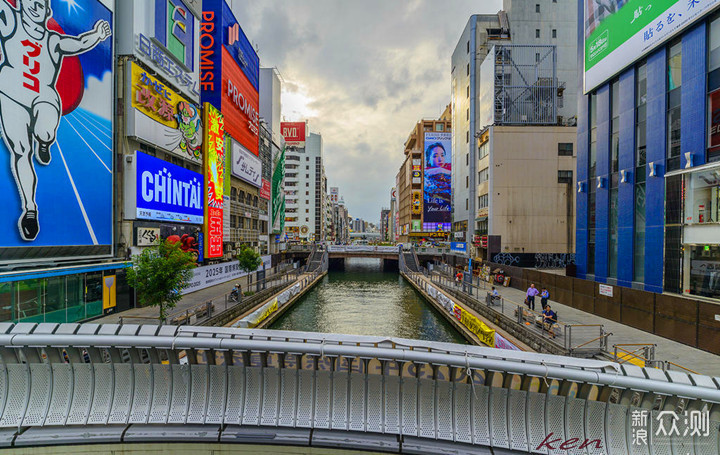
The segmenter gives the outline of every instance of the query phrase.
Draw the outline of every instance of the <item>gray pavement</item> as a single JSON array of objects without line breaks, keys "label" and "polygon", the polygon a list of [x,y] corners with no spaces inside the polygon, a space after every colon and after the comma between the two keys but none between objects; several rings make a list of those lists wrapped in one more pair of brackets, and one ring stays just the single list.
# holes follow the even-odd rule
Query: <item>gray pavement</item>
[{"label": "gray pavement", "polygon": [[[231,292],[236,283],[240,283],[243,291],[255,290],[255,281],[253,277],[252,288],[248,287],[249,276],[245,276],[230,281],[187,294],[177,303],[176,307],[168,312],[168,319],[192,309],[208,301],[213,301],[217,310],[225,310],[225,296]],[[151,307],[138,307],[122,312],[111,314],[92,321],[92,323],[119,323],[123,317],[123,323],[132,324],[158,324],[159,309],[156,305]],[[279,284],[281,276],[285,275],[284,271],[280,274],[276,273],[277,267],[267,271],[268,286]],[[293,271],[292,267],[288,271]]]},{"label": "gray pavement", "polygon": [[[612,353],[614,344],[655,344],[655,360],[669,361],[698,373],[711,376],[720,377],[720,356],[680,343],[589,313],[555,302],[550,298],[549,303],[554,311],[558,313],[560,322],[571,325],[585,325],[602,324],[606,332],[613,333],[608,339],[608,351]],[[504,308],[496,305],[492,307],[510,317],[515,319],[515,311],[518,305],[526,309],[524,302],[526,292],[509,287],[495,286],[505,301]],[[487,290],[491,289],[492,284],[481,282],[479,290],[476,294],[483,303]],[[535,299],[535,306],[536,312],[542,312],[539,295]],[[672,370],[684,371],[680,368],[670,366]],[[631,351],[636,348],[626,348]]]}]

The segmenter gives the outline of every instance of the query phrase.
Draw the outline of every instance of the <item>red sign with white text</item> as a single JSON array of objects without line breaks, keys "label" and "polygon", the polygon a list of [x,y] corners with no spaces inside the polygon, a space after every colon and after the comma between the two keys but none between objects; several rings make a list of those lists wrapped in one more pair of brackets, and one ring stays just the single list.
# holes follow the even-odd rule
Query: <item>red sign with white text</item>
[{"label": "red sign with white text", "polygon": [[304,147],[306,138],[306,124],[303,122],[281,122],[281,130],[287,146]]},{"label": "red sign with white text", "polygon": [[221,96],[222,112],[225,118],[225,131],[236,140],[255,155],[259,157],[259,97],[258,93],[223,45],[222,52],[222,92]]},{"label": "red sign with white text", "polygon": [[262,187],[261,187],[259,196],[264,199],[269,200],[271,199],[271,182],[265,179],[262,179]]}]

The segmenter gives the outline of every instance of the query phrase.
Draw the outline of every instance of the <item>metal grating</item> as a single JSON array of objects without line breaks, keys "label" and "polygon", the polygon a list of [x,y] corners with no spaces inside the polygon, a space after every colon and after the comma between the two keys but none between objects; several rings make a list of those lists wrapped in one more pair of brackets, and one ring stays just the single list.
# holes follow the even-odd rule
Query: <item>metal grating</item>
[{"label": "metal grating", "polygon": [[436,381],[436,401],[435,405],[436,411],[437,433],[437,439],[453,441],[454,437],[453,412],[454,405],[453,394],[453,383],[442,381]]},{"label": "metal grating", "polygon": [[95,388],[91,407],[87,424],[106,424],[112,401],[113,396],[114,382],[113,368],[112,364],[94,364],[94,369],[95,379],[92,384]]},{"label": "metal grating", "polygon": [[[666,437],[653,436],[652,447],[652,455],[672,455],[673,453],[671,441]],[[670,429],[672,426],[672,417],[669,415],[664,415],[662,419],[658,419],[659,411],[652,411],[651,415],[648,416],[648,420],[651,421],[654,426],[653,431],[648,434],[654,434],[661,420],[665,429]]]},{"label": "metal grating", "polygon": [[244,384],[245,380],[245,367],[237,366],[229,366],[227,372],[228,378],[227,395],[225,411],[225,423],[239,425],[242,421],[243,408],[245,388]]},{"label": "metal grating", "polygon": [[[552,439],[560,438],[561,440],[565,440],[565,397],[554,395],[546,395],[546,411],[545,418],[547,429],[547,435],[552,435]],[[551,455],[558,454],[566,455],[566,451],[553,450],[555,451],[548,451]]]},{"label": "metal grating", "polygon": [[68,415],[73,391],[72,372],[70,365],[53,363],[52,366],[53,384],[52,395],[47,416],[44,423],[46,425],[64,425]]},{"label": "metal grating", "polygon": [[293,427],[295,423],[295,419],[297,402],[297,395],[296,391],[297,387],[297,370],[291,369],[284,369],[280,371],[281,377],[281,381],[280,404],[278,426]]},{"label": "metal grating", "polygon": [[509,437],[507,413],[508,403],[508,393],[507,389],[492,386],[489,390],[490,420],[489,425],[492,444],[494,447],[509,448]]},{"label": "metal grating", "polygon": [[352,374],[350,377],[350,399],[349,412],[349,429],[353,431],[365,431],[365,401],[366,395],[365,386],[366,378],[365,374]]},{"label": "metal grating", "polygon": [[188,410],[187,423],[194,423],[199,424],[204,423],[205,419],[207,399],[209,365],[190,365],[191,373],[191,382],[189,408]]},{"label": "metal grating", "polygon": [[264,388],[261,420],[260,424],[268,426],[276,426],[278,418],[279,392],[279,370],[276,368],[266,368],[263,369]]},{"label": "metal grating", "polygon": [[474,443],[477,445],[489,446],[491,442],[490,437],[489,408],[489,388],[485,386],[475,385],[471,385],[471,395],[474,436]]},{"label": "metal grating", "polygon": [[510,433],[510,441],[511,449],[527,452],[529,450],[528,443],[527,426],[526,428],[527,420],[526,412],[527,406],[527,392],[520,390],[510,390],[508,400],[508,426]]},{"label": "metal grating", "polygon": [[538,450],[548,433],[545,426],[546,420],[545,408],[546,404],[546,395],[533,392],[528,392],[527,397],[527,406],[526,415],[527,419],[528,441],[530,450],[534,453],[538,453],[547,454],[547,448],[542,447]]},{"label": "metal grating", "polygon": [[312,428],[314,396],[314,370],[297,370],[298,378],[298,385],[297,389],[298,393],[297,409],[297,413],[295,425],[297,427]]},{"label": "metal grating", "polygon": [[168,415],[168,423],[185,423],[189,399],[190,373],[190,365],[172,365],[172,391],[170,405],[170,409]]},{"label": "metal grating", "polygon": [[419,437],[436,438],[437,436],[436,432],[435,397],[435,381],[424,379],[419,379],[418,398]]},{"label": "metal grating", "polygon": [[22,420],[28,400],[28,396],[29,390],[27,365],[21,364],[8,364],[7,367],[9,391],[6,406],[0,421],[0,427],[12,427],[19,426]]},{"label": "metal grating", "polygon": [[[567,430],[567,438],[569,439],[576,438],[581,441],[584,441],[585,437],[585,405],[586,401],[581,399],[567,397],[566,401],[565,426]],[[571,455],[583,455],[587,454],[586,449],[573,448],[567,452]]]},{"label": "metal grating", "polygon": [[349,373],[336,371],[337,372],[333,372],[332,409],[331,429],[347,430],[349,424],[348,401]]},{"label": "metal grating", "polygon": [[366,421],[366,431],[370,432],[379,433],[383,433],[383,413],[384,409],[383,402],[383,376],[374,374],[367,374],[367,408],[366,412],[367,416]]},{"label": "metal grating", "polygon": [[608,448],[610,453],[621,455],[628,455],[628,445],[626,421],[628,414],[628,407],[623,405],[608,403],[606,411],[606,436],[605,440],[608,444]]},{"label": "metal grating", "polygon": [[472,443],[472,432],[471,395],[472,393],[469,385],[464,383],[454,382],[454,404],[453,408],[455,425],[454,426],[455,433],[454,438],[455,442]]},{"label": "metal grating", "polygon": [[397,376],[391,375],[389,376],[385,376],[384,381],[385,386],[384,389],[385,416],[384,423],[384,433],[395,434],[400,434],[400,378]]},{"label": "metal grating", "polygon": [[133,397],[129,419],[128,423],[147,423],[152,402],[153,381],[152,374],[152,369],[153,365],[145,364],[136,364],[133,369],[134,379],[134,388]]},{"label": "metal grating", "polygon": [[206,413],[205,424],[214,423],[218,424],[222,423],[225,412],[226,394],[227,368],[222,365],[211,365],[209,368],[209,375],[208,400]]},{"label": "metal grating", "polygon": [[605,427],[606,405],[604,402],[592,401],[587,401],[586,406],[585,437],[591,441],[599,440],[599,448],[597,441],[588,445],[587,450],[590,455],[603,455],[606,453],[607,443],[605,439]]},{"label": "metal grating", "polygon": [[314,428],[329,429],[330,425],[331,399],[333,386],[332,381],[332,374],[330,371],[329,364],[326,370],[316,372],[315,383],[315,405]]},{"label": "metal grating", "polygon": [[93,369],[91,364],[72,364],[73,374],[73,396],[71,406],[66,425],[81,425],[85,424],[88,418],[89,410],[93,395]]},{"label": "metal grating", "polygon": [[149,423],[164,423],[168,421],[171,396],[173,387],[172,378],[172,370],[170,365],[155,364],[152,371],[153,379],[153,383],[152,404],[150,408]]},{"label": "metal grating", "polygon": [[29,364],[31,385],[29,401],[22,424],[25,426],[32,426],[41,424],[45,419],[49,404],[52,380],[50,364]]},{"label": "metal grating", "polygon": [[413,378],[408,378],[402,377],[401,382],[402,408],[402,434],[405,435],[416,436],[418,430],[417,428],[418,424],[417,420],[418,412],[417,394],[418,388],[418,380]]},{"label": "metal grating", "polygon": [[263,384],[262,371],[260,367],[245,367],[245,396],[244,411],[242,417],[242,425],[259,425],[260,421],[261,404],[263,392],[262,382]]},{"label": "metal grating", "polygon": [[108,423],[123,424],[128,421],[134,390],[134,376],[132,364],[114,364],[114,380],[115,384],[113,396],[113,400],[110,412]]}]

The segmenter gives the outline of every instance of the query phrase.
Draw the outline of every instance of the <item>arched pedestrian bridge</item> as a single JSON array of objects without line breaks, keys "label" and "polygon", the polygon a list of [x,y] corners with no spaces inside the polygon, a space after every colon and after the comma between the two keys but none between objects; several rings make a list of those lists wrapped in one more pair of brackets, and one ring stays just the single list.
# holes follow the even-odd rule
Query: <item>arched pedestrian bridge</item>
[{"label": "arched pedestrian bridge", "polygon": [[[87,444],[149,443],[262,444],[359,449],[404,453],[456,453],[717,454],[720,411],[720,379],[598,361],[451,344],[376,337],[202,327],[71,324],[0,324],[0,447],[18,447]],[[648,437],[646,445],[633,445],[638,430],[654,433],[658,424],[670,428],[670,413],[685,414],[708,416],[708,432],[661,438]],[[645,414],[645,424],[635,418]]]}]

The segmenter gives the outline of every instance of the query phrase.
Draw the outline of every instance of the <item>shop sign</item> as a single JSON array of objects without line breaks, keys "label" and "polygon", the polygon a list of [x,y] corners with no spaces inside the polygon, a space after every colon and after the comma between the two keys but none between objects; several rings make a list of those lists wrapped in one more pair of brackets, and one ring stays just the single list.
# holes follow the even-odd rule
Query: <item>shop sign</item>
[{"label": "shop sign", "polygon": [[174,61],[164,50],[148,37],[140,32],[137,42],[137,51],[145,62],[150,63],[158,69],[160,73],[178,87],[182,91],[195,99],[199,98],[198,84],[195,76],[192,71],[188,71]]},{"label": "shop sign", "polygon": [[151,246],[157,244],[160,238],[160,228],[148,227],[136,227],[136,246]]},{"label": "shop sign", "polygon": [[[183,295],[203,289],[248,275],[248,273],[241,270],[237,261],[236,261],[194,268],[192,277],[187,287],[182,290]],[[272,256],[262,256],[262,263],[255,271],[272,268]]]},{"label": "shop sign", "polygon": [[262,187],[262,164],[261,160],[249,151],[237,141],[232,140],[232,166],[231,170],[233,175],[257,187]]},{"label": "shop sign", "polygon": [[128,110],[127,132],[129,136],[133,136],[152,144],[157,147],[199,164],[202,158],[202,132],[201,111],[199,107],[180,95],[136,64],[131,62],[129,81],[131,85],[129,92],[133,109]]},{"label": "shop sign", "polygon": [[138,151],[136,151],[136,218],[143,219],[199,224],[203,223],[203,208],[202,175]]},{"label": "shop sign", "polygon": [[207,258],[219,257],[223,255],[223,206],[224,200],[223,195],[225,171],[224,118],[222,114],[209,103],[205,103],[204,111],[205,136],[203,146],[204,154],[205,193],[206,197],[205,212],[205,250]]},{"label": "shop sign", "polygon": [[282,122],[281,127],[282,135],[285,140],[286,146],[301,147],[305,147],[306,137],[306,126],[305,122]]},{"label": "shop sign", "polygon": [[599,284],[599,294],[605,296],[609,297],[613,297],[613,287],[609,285]]},{"label": "shop sign", "polygon": [[412,214],[422,214],[422,193],[419,191],[415,190],[412,194]]},{"label": "shop sign", "polygon": [[467,249],[466,245],[467,246],[465,242],[451,242],[451,251],[466,253]]},{"label": "shop sign", "polygon": [[412,232],[421,232],[422,228],[421,227],[421,221],[419,220],[412,220],[411,223],[411,228]]},{"label": "shop sign", "polygon": [[262,188],[261,186],[259,197],[268,200],[272,199],[271,198],[271,182],[265,179],[262,179]]}]

